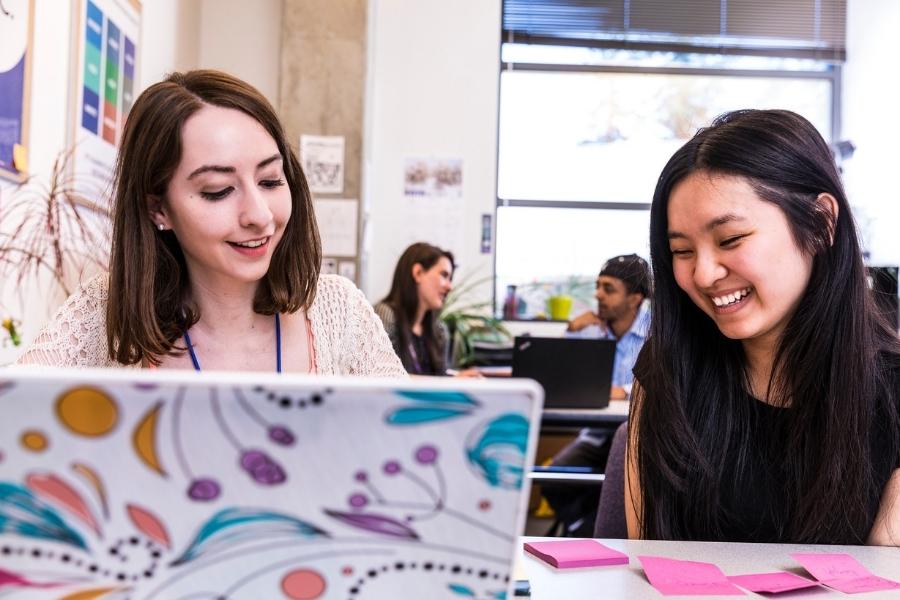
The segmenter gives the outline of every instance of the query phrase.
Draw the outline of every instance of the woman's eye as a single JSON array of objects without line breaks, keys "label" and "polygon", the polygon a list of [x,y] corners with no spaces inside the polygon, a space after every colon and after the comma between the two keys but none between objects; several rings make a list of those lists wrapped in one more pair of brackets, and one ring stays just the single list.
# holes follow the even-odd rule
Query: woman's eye
[{"label": "woman's eye", "polygon": [[226,197],[234,188],[230,186],[217,191],[208,192],[204,191],[200,193],[202,197],[208,200],[220,200]]},{"label": "woman's eye", "polygon": [[671,252],[673,257],[682,258],[686,257],[690,255],[691,251],[686,249],[672,249]]},{"label": "woman's eye", "polygon": [[725,247],[731,246],[747,236],[744,235],[739,235],[731,237],[725,239],[720,242],[720,246]]},{"label": "woman's eye", "polygon": [[271,179],[267,180],[260,181],[261,186],[268,189],[273,189],[285,185],[284,179]]}]

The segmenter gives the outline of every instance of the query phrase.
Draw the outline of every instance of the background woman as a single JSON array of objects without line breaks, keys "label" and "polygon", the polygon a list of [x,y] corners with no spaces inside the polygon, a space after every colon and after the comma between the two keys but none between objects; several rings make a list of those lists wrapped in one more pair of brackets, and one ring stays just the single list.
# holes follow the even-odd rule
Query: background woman
[{"label": "background woman", "polygon": [[654,314],[649,335],[635,368],[637,386],[631,415],[625,504],[630,538],[845,544],[900,545],[900,366],[897,335],[879,316],[866,285],[866,276],[850,208],[828,146],[809,121],[791,112],[772,110],[729,112],[698,133],[671,158],[659,178],[651,210],[651,246]]},{"label": "background woman", "polygon": [[375,306],[375,312],[381,319],[394,348],[408,373],[423,375],[445,375],[447,370],[449,344],[448,331],[438,317],[447,295],[452,288],[452,279],[454,264],[453,256],[450,252],[426,243],[420,242],[411,245],[403,252],[395,268],[391,288],[387,296]]},{"label": "background woman", "polygon": [[372,310],[361,293],[345,279],[320,274],[321,248],[307,183],[273,108],[254,87],[217,70],[176,73],[145,90],[134,104],[125,125],[116,167],[110,274],[98,276],[70,298],[18,362],[64,366],[118,366],[343,374],[398,375],[405,374]]}]

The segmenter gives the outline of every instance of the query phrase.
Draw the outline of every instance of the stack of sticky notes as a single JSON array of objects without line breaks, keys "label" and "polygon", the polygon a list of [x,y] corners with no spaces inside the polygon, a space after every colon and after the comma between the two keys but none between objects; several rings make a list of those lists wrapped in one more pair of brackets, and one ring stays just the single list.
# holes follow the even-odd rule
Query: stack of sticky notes
[{"label": "stack of sticky notes", "polygon": [[645,574],[652,586],[664,595],[685,595],[692,596],[715,595],[746,595],[741,590],[731,583],[717,566],[710,563],[672,559],[661,557],[642,555],[638,556]]},{"label": "stack of sticky notes", "polygon": [[575,539],[571,540],[532,542],[524,543],[524,550],[547,563],[558,568],[568,568],[619,565],[628,564],[629,560],[626,555],[592,539]]},{"label": "stack of sticky notes", "polygon": [[900,583],[877,576],[873,574],[854,558],[848,554],[834,553],[799,553],[790,555],[821,583],[833,589],[849,594],[875,591],[900,589]]}]

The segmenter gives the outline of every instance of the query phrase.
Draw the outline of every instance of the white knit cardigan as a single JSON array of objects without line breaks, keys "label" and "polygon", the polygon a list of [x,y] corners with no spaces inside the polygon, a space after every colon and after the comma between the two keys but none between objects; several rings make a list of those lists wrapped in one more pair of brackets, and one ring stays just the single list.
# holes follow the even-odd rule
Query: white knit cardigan
[{"label": "white knit cardigan", "polygon": [[[348,279],[334,275],[321,275],[318,281],[316,295],[308,314],[314,339],[317,375],[357,375],[405,377],[406,373],[390,342],[381,322],[364,296]],[[53,319],[39,334],[32,345],[17,361],[17,365],[29,364],[64,367],[97,367],[120,368],[127,367],[109,358],[106,330],[106,311],[108,295],[108,275],[104,274],[92,279],[65,302]]]}]

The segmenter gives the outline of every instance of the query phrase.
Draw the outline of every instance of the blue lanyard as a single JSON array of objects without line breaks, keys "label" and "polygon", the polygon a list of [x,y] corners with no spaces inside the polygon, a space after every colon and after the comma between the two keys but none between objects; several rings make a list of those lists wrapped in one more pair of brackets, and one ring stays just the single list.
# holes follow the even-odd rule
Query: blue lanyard
[{"label": "blue lanyard", "polygon": [[[280,319],[279,314],[275,313],[275,320],[276,344],[277,373],[282,373],[282,359],[281,342]],[[201,366],[195,353],[193,347],[188,331],[186,330],[183,336],[193,364],[196,371],[201,371]]]}]

